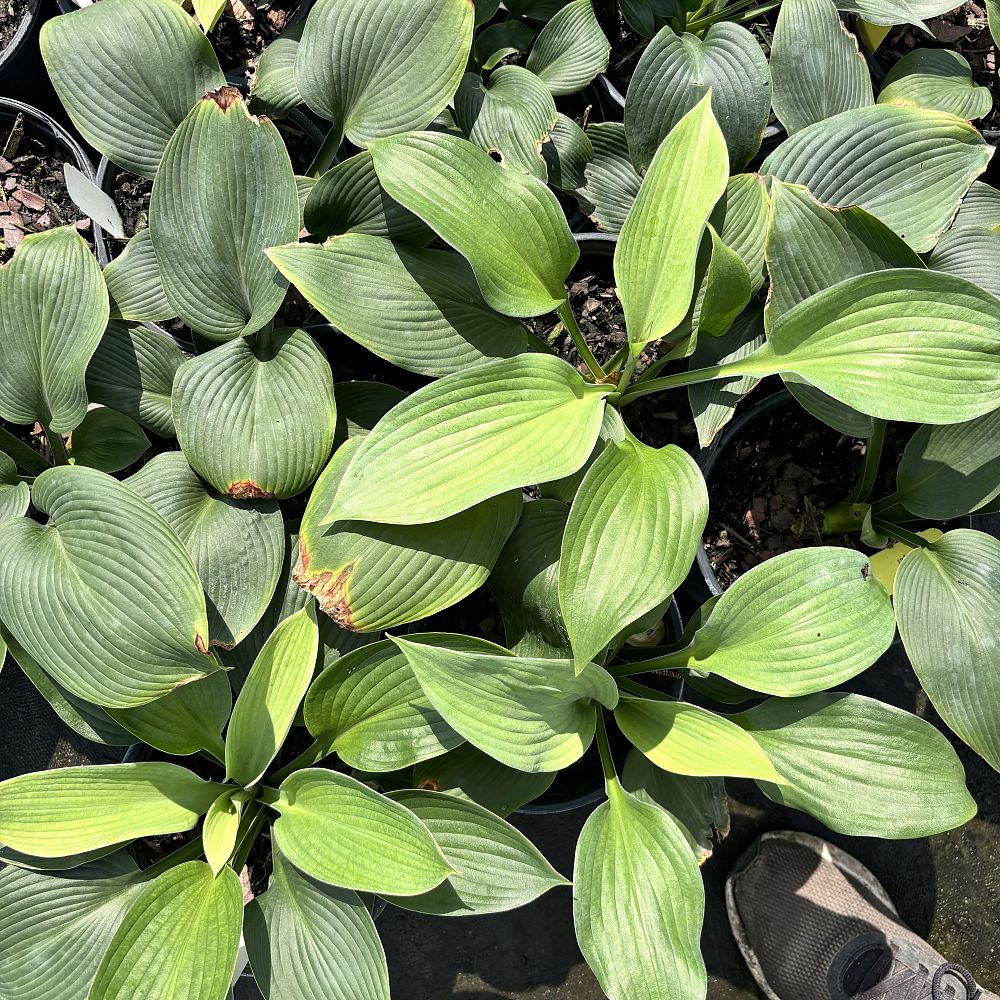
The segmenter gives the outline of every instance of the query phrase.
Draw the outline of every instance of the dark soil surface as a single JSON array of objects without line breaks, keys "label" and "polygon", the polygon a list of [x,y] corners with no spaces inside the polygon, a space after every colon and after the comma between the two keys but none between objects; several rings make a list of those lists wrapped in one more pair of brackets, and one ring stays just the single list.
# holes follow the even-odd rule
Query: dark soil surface
[{"label": "dark soil surface", "polygon": [[251,1],[245,5],[241,0],[230,0],[210,36],[223,70],[243,69],[248,75],[265,47],[282,33],[299,5],[299,0],[266,0],[255,6]]},{"label": "dark soil surface", "polygon": [[0,5],[0,50],[5,49],[19,29],[29,9],[28,0],[4,0]]},{"label": "dark soil surface", "polygon": [[611,48],[606,76],[624,96],[629,82],[637,64],[649,41],[631,30],[622,15],[617,3],[595,4],[595,12],[604,33],[611,44]]},{"label": "dark soil surface", "polygon": [[[117,170],[114,175],[112,190],[112,196],[121,215],[126,238],[130,238],[140,231],[148,227],[148,213],[153,181],[136,175],[127,171]],[[115,248],[114,244],[120,242],[109,236],[109,248],[119,253],[122,245]]]},{"label": "dark soil surface", "polygon": [[70,200],[64,181],[63,164],[67,159],[65,151],[55,146],[32,126],[31,121],[19,115],[13,124],[0,125],[0,257],[0,263],[6,263],[26,235],[65,225],[75,225],[87,241],[92,244],[92,224]]}]

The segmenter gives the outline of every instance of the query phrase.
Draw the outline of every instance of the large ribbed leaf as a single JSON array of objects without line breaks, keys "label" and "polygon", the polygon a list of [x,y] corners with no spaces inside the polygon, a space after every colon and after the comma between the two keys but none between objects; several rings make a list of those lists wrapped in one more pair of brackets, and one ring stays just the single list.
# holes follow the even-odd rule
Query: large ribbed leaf
[{"label": "large ribbed leaf", "polygon": [[271,261],[333,325],[374,353],[402,368],[438,377],[493,359],[511,357],[525,351],[528,340],[524,326],[516,320],[498,313],[485,303],[471,268],[460,254],[410,247],[371,235],[347,234],[320,246],[303,242],[268,250]]},{"label": "large ribbed leaf", "polygon": [[107,475],[84,467],[67,466],[49,470],[36,479],[33,489],[33,505],[51,517],[45,528],[27,517],[0,523],[0,616],[11,633],[53,678],[73,693],[98,705],[127,708],[157,699],[178,686],[217,670],[220,664],[208,653],[209,634],[204,594],[191,558],[163,516],[139,495]]},{"label": "large ribbed leaf", "polygon": [[351,517],[388,523],[413,524],[439,520],[507,490],[570,475],[585,462],[598,435],[608,387],[586,383],[577,371],[558,357],[538,354],[491,362],[448,376],[414,393],[392,410],[360,444],[347,469],[326,522]]},{"label": "large ribbed leaf", "polygon": [[498,311],[515,316],[534,316],[554,310],[565,298],[564,281],[580,255],[556,196],[539,179],[501,168],[485,151],[458,136],[428,132],[390,138],[375,144],[371,149],[378,178],[391,196],[423,219],[434,231],[469,260],[487,302]]},{"label": "large ribbed leaf", "polygon": [[278,118],[284,117],[294,108],[303,102],[295,81],[294,66],[305,25],[304,19],[289,24],[280,36],[266,46],[260,56],[251,89],[251,107],[255,112],[262,108],[268,114]]},{"label": "large ribbed leaf", "polygon": [[328,510],[337,506],[341,484],[351,461],[360,451],[359,441],[349,441],[338,451],[314,489],[302,523],[299,558],[293,575],[297,583],[315,596],[322,610],[341,626],[366,633],[421,619],[452,605],[484,583],[502,547],[517,521],[522,502],[518,491],[507,491],[432,524],[402,525],[338,519],[330,524],[323,520]]},{"label": "large ribbed leaf", "polygon": [[226,760],[227,778],[245,786],[253,785],[260,779],[281,748],[312,678],[317,656],[319,640],[315,608],[307,606],[281,622],[265,643],[245,681],[233,710],[226,738]]},{"label": "large ribbed leaf", "polygon": [[0,782],[0,842],[16,850],[42,857],[60,857],[142,837],[190,830],[223,788],[203,780],[184,768],[170,763],[143,763],[71,767],[26,774]]},{"label": "large ribbed leaf", "polygon": [[602,668],[589,663],[581,674],[575,675],[572,660],[515,657],[503,648],[481,641],[481,652],[457,650],[437,644],[437,636],[429,635],[408,640],[392,638],[404,653],[431,703],[452,727],[467,740],[502,763],[527,772],[556,771],[581,758],[593,739],[597,721],[595,701],[613,709],[619,693],[613,680]]},{"label": "large ribbed leaf", "polygon": [[0,367],[0,417],[16,424],[33,424],[38,420],[55,432],[69,432],[83,420],[87,406],[85,372],[109,318],[108,294],[96,260],[76,229],[66,227],[27,236],[8,265],[0,270],[0,340],[3,344],[3,363]]},{"label": "large ribbed leaf", "polygon": [[26,513],[30,499],[30,490],[27,483],[19,481],[16,462],[4,453],[0,452],[0,522],[12,518],[20,518]]},{"label": "large ribbed leaf", "polygon": [[979,227],[996,230],[1000,227],[1000,190],[982,181],[974,181],[963,199],[952,226],[955,230],[965,227]]},{"label": "large ribbed leaf", "polygon": [[944,234],[927,259],[927,266],[932,269],[960,276],[974,282],[994,295],[1000,296],[1000,233],[991,229],[963,225]]},{"label": "large ribbed leaf", "polygon": [[406,807],[425,824],[456,873],[428,893],[406,897],[389,897],[390,901],[406,909],[444,916],[458,916],[502,912],[525,905],[556,886],[569,884],[523,834],[488,809],[464,799],[434,791],[407,790],[389,794],[390,798]]},{"label": "large ribbed leaf", "polygon": [[343,773],[314,768],[302,769],[284,780],[273,808],[280,814],[272,829],[275,841],[282,854],[302,872],[328,884],[364,891],[414,896],[435,887],[454,871],[424,824],[405,808]]},{"label": "large ribbed leaf", "polygon": [[176,374],[172,407],[178,438],[187,460],[198,473],[220,492],[241,499],[293,497],[315,480],[329,454],[336,425],[336,410],[332,374],[326,356],[305,330],[284,328],[251,339],[240,338],[185,363]]},{"label": "large ribbed leaf", "polygon": [[964,768],[945,736],[927,722],[895,707],[859,695],[828,692],[795,699],[772,699],[734,719],[756,739],[788,784],[761,783],[762,790],[776,802],[811,813],[833,830],[853,836],[889,838],[923,837],[960,826],[976,814],[977,807],[966,788]]},{"label": "large ribbed leaf", "polygon": [[636,355],[646,344],[669,334],[686,316],[694,290],[697,258],[705,224],[727,185],[728,171],[724,137],[711,110],[711,96],[707,96],[676,124],[658,148],[622,229],[614,260],[614,272],[624,312],[630,345]]},{"label": "large ribbed leaf", "polygon": [[[622,629],[670,597],[687,575],[702,537],[708,513],[708,495],[700,470],[691,458],[672,444],[660,449],[649,447],[628,434],[624,441],[608,444],[588,471],[574,499],[562,542],[559,564],[559,601],[578,670],[595,657]],[[632,553],[628,560],[621,559],[621,552]]]},{"label": "large ribbed leaf", "polygon": [[893,65],[887,74],[878,98],[879,102],[919,107],[949,113],[965,120],[972,120],[985,117],[994,105],[990,89],[974,84],[972,70],[967,60],[957,52],[945,49],[917,49],[909,52]]},{"label": "large ribbed leaf", "polygon": [[549,135],[549,141],[542,146],[542,155],[546,163],[549,184],[565,191],[575,191],[586,184],[585,170],[594,155],[593,145],[586,132],[572,119],[561,113],[557,113],[556,125]]},{"label": "large ribbed leaf", "polygon": [[331,886],[309,879],[274,851],[272,872],[266,892],[252,900],[245,912],[244,932],[249,960],[257,985],[267,1000],[389,1000],[389,981],[383,949],[369,912],[360,898],[352,891]]},{"label": "large ribbed leaf", "polygon": [[772,98],[775,114],[790,134],[845,111],[872,105],[874,101],[869,70],[855,37],[845,29],[832,0],[787,0],[780,8],[771,45],[770,66],[773,89]]},{"label": "large ribbed leaf", "polygon": [[143,326],[110,321],[88,366],[86,376],[87,393],[91,401],[98,402],[127,414],[160,436],[171,437],[175,434],[171,410],[171,395],[174,375],[185,359],[184,354],[167,336]]},{"label": "large ribbed leaf", "polygon": [[921,19],[932,18],[953,10],[952,0],[837,0],[838,9],[855,14],[871,24],[884,26],[909,23],[926,31]]},{"label": "large ribbed leaf", "polygon": [[725,193],[716,206],[710,220],[723,242],[740,256],[747,268],[751,279],[751,291],[755,294],[764,283],[765,243],[768,229],[769,207],[769,198],[767,189],[759,175],[751,173],[733,175],[727,184]]},{"label": "large ribbed leaf", "polygon": [[245,638],[264,612],[276,587],[284,551],[284,530],[280,511],[275,501],[241,501],[220,494],[200,480],[179,451],[160,454],[129,479],[127,484],[161,513],[184,544],[193,559],[206,594],[211,643],[231,648]]},{"label": "large ribbed leaf", "polygon": [[631,1000],[661,1000],[665,997],[700,999],[705,996],[707,979],[700,944],[705,897],[700,873],[685,835],[678,823],[660,807],[641,801],[613,781],[608,784],[609,801],[601,804],[586,822],[577,845],[574,872],[574,916],[577,941],[607,996]]},{"label": "large ribbed leaf", "polygon": [[48,72],[62,103],[80,132],[93,146],[118,165],[149,179],[154,177],[165,147],[176,129],[202,95],[223,85],[225,81],[210,42],[180,5],[168,0],[104,0],[99,3],[47,21],[41,36],[41,48]]},{"label": "large ribbed leaf", "polygon": [[149,212],[149,226],[164,292],[179,317],[195,330],[213,340],[229,340],[256,331],[270,321],[283,301],[286,286],[262,252],[265,247],[294,241],[300,229],[298,199],[292,167],[283,141],[273,123],[250,116],[238,91],[226,86],[200,100],[169,141],[153,186]]},{"label": "large ribbed leaf", "polygon": [[485,151],[497,154],[503,166],[532,175],[544,181],[546,177],[546,167],[540,150],[556,122],[556,109],[550,90],[537,76],[520,66],[508,65],[497,69],[491,74],[488,86],[477,73],[466,73],[455,96],[455,120],[467,138]]},{"label": "large ribbed leaf", "polygon": [[[304,706],[304,721],[311,734],[352,767],[369,772],[387,772],[408,767],[452,749],[465,741],[439,715],[425,695],[404,654],[391,641],[383,640],[350,653],[325,669],[311,685]],[[442,636],[438,640],[457,649],[475,649],[475,642],[464,637]]]},{"label": "large ribbed leaf", "polygon": [[337,403],[337,428],[335,436],[335,449],[348,439],[355,437],[365,437],[386,414],[406,397],[407,393],[399,388],[381,382],[367,381],[338,382],[335,386],[335,396]]},{"label": "large ribbed leaf", "polygon": [[402,11],[394,0],[318,0],[309,13],[295,61],[295,82],[308,107],[332,122],[336,128],[357,146],[364,146],[371,140],[395,133],[421,129],[427,126],[452,98],[470,55],[474,16],[473,5],[465,0],[411,0]]},{"label": "large ribbed leaf", "polygon": [[633,161],[639,169],[650,165],[660,144],[685,115],[711,93],[711,107],[723,135],[733,171],[741,170],[760,147],[770,110],[771,83],[767,60],[757,40],[747,29],[731,22],[723,21],[712,25],[702,39],[688,33],[678,36],[668,25],[660,30],[643,53],[630,82],[623,118]]},{"label": "large ribbed leaf", "polygon": [[72,463],[110,473],[118,472],[138,462],[150,446],[150,442],[140,426],[129,416],[114,409],[103,406],[94,406],[88,410],[83,420],[73,431],[69,441],[69,456]]},{"label": "large ribbed leaf", "polygon": [[560,10],[541,31],[529,54],[526,67],[544,82],[555,96],[576,93],[588,85],[595,76],[607,69],[610,45],[596,18],[592,0],[574,0]]},{"label": "large ribbed leaf", "polygon": [[[536,35],[535,29],[523,21],[512,19],[507,19],[488,26],[478,32],[473,44],[472,60],[474,67],[484,72],[494,69],[505,57],[527,50]],[[477,7],[477,27],[480,22],[480,3]]]},{"label": "large ribbed leaf", "polygon": [[995,768],[1000,771],[1000,656],[996,640],[996,623],[1000,605],[1000,541],[982,532],[961,529],[948,532],[929,548],[917,548],[906,556],[895,577],[894,596],[902,639],[922,686],[945,722]]},{"label": "large ribbed leaf", "polygon": [[107,284],[112,306],[112,314],[123,319],[138,321],[158,321],[174,317],[175,313],[164,292],[149,230],[145,228],[139,231],[128,243],[120,255],[112,260],[104,270],[104,277]]},{"label": "large ribbed leaf", "polygon": [[242,925],[243,891],[239,876],[230,868],[224,868],[216,878],[208,864],[194,860],[167,870],[146,886],[125,915],[100,964],[89,996],[94,1000],[134,1000],[154,989],[174,1000],[218,1000],[226,994],[235,966]]},{"label": "large ribbed leaf", "polygon": [[0,996],[35,1000],[85,1000],[101,957],[126,911],[142,888],[135,876],[136,865],[124,851],[80,874],[61,873],[57,876],[10,867],[0,873],[0,935],[5,944],[0,954]]},{"label": "large ribbed leaf", "polygon": [[581,199],[581,209],[591,217],[601,232],[619,233],[640,189],[642,179],[631,162],[624,127],[620,122],[593,123],[585,131],[592,144],[594,154],[584,169],[585,185],[577,194]]},{"label": "large ribbed leaf", "polygon": [[836,207],[857,205],[881,220],[918,252],[929,250],[952,220],[959,203],[974,178],[984,170],[992,152],[972,126],[952,116],[939,112],[885,105],[848,111],[801,130],[778,147],[765,161],[760,171],[792,184],[805,185],[819,202]]}]

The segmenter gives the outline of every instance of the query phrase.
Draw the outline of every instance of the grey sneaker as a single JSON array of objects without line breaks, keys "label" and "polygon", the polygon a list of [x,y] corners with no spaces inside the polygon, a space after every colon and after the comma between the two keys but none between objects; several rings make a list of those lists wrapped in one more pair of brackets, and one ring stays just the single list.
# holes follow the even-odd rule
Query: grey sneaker
[{"label": "grey sneaker", "polygon": [[872,873],[854,858],[821,839],[799,832],[779,831],[764,834],[737,865],[726,882],[727,909],[734,936],[756,982],[769,1000],[1000,1000],[996,995],[980,988],[967,970],[949,962],[902,923],[890,898]]}]

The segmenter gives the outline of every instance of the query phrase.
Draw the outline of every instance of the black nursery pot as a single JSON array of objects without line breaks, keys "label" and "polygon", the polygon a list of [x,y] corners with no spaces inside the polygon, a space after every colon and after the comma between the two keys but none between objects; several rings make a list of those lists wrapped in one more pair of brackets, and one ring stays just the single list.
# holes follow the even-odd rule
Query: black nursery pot
[{"label": "black nursery pot", "polygon": [[37,45],[35,41],[41,20],[41,0],[29,0],[28,7],[17,30],[8,43],[0,52],[0,86],[23,81],[28,74],[30,64],[37,61]]}]

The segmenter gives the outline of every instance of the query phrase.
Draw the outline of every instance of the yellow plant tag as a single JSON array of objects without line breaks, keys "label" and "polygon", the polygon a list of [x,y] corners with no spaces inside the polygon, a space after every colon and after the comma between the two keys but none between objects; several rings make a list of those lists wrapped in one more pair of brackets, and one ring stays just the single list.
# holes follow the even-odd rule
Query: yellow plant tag
[{"label": "yellow plant tag", "polygon": [[[888,546],[871,557],[870,561],[873,574],[892,597],[895,577],[899,566],[908,553],[912,551],[912,547],[902,542],[890,540]],[[931,542],[937,541],[943,536],[943,532],[935,527],[918,532],[919,536]]]}]

